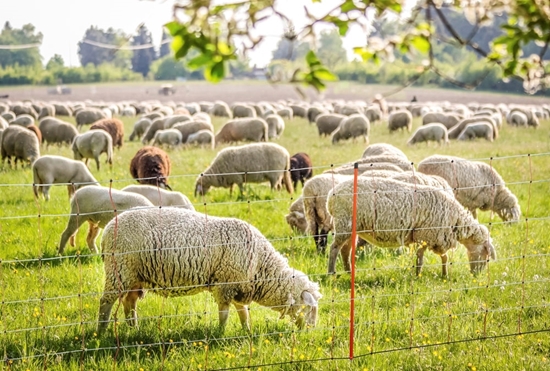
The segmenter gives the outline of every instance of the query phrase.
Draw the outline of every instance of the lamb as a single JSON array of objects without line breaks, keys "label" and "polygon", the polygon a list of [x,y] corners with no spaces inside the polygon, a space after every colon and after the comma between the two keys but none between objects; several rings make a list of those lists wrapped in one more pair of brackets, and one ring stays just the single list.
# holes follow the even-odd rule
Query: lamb
[{"label": "lamb", "polygon": [[133,127],[133,130],[129,137],[129,140],[132,141],[137,137],[138,141],[142,137],[147,130],[152,124],[151,120],[147,118],[142,118],[136,122]]},{"label": "lamb", "polygon": [[164,128],[164,124],[165,118],[158,118],[160,119],[155,119],[145,132],[142,139],[142,144],[148,144],[154,137],[155,133],[159,130],[163,130]]},{"label": "lamb", "polygon": [[459,135],[457,139],[461,141],[472,140],[476,138],[483,138],[490,142],[494,141],[493,140],[494,132],[494,127],[490,124],[486,122],[477,122],[466,125],[464,129]]},{"label": "lamb", "polygon": [[100,229],[104,228],[110,220],[119,216],[128,209],[137,207],[154,208],[157,213],[158,209],[144,196],[140,194],[129,192],[125,192],[105,187],[92,185],[78,189],[71,200],[71,210],[67,225],[61,236],[58,248],[58,253],[62,255],[68,240],[74,248],[76,234],[80,226],[87,221],[89,225],[88,234],[86,239],[88,248],[98,254],[98,250],[95,241],[99,233]]},{"label": "lamb", "polygon": [[336,130],[332,132],[332,144],[338,143],[338,141],[363,136],[365,143],[368,143],[368,137],[370,129],[370,124],[368,120],[364,115],[360,114],[353,114],[347,118],[343,119],[340,124]]},{"label": "lamb", "polygon": [[436,141],[440,146],[442,141],[445,144],[449,144],[448,133],[446,126],[440,123],[431,123],[420,127],[417,129],[407,143],[408,146],[411,146],[417,143],[423,142]]},{"label": "lamb", "polygon": [[503,180],[496,170],[486,163],[466,160],[458,157],[438,155],[433,155],[421,161],[418,165],[418,171],[427,174],[440,176],[446,180],[453,189],[456,199],[477,218],[477,208],[483,211],[492,210],[504,221],[518,221],[521,215],[520,206],[516,197],[505,185]]},{"label": "lamb", "polygon": [[208,113],[214,116],[219,117],[225,117],[232,118],[232,114],[230,109],[226,102],[220,101],[216,101]]},{"label": "lamb", "polygon": [[219,187],[230,188],[230,196],[232,193],[232,188],[233,184],[237,184],[242,196],[244,183],[260,183],[265,181],[269,181],[272,190],[283,181],[287,191],[292,194],[293,189],[290,177],[290,156],[287,150],[282,146],[272,143],[256,143],[235,147],[227,147],[220,151],[209,166],[197,179],[195,185],[195,194],[205,195],[208,191],[210,187]]},{"label": "lamb", "polygon": [[256,112],[252,106],[241,104],[237,104],[232,107],[232,112],[233,118],[252,118],[256,117]]},{"label": "lamb", "polygon": [[33,178],[33,189],[36,199],[41,192],[47,202],[50,199],[49,190],[52,185],[58,183],[67,183],[69,198],[74,194],[75,190],[87,185],[93,184],[100,185],[88,169],[86,165],[80,161],[73,160],[60,156],[50,155],[46,155],[39,158],[32,164]]},{"label": "lamb", "polygon": [[228,143],[248,140],[257,142],[269,140],[268,125],[265,120],[258,118],[246,118],[244,119],[237,119],[229,121],[216,133],[215,140],[215,144]]},{"label": "lamb", "polygon": [[389,115],[388,122],[388,128],[390,132],[396,131],[400,129],[406,129],[409,133],[412,128],[412,115],[409,111],[405,110],[399,110],[393,112]]},{"label": "lamb", "polygon": [[157,145],[161,146],[165,145],[169,147],[176,147],[182,144],[182,135],[180,131],[176,129],[165,129],[163,130],[158,130],[155,134],[153,141],[153,146],[157,146]]},{"label": "lamb", "polygon": [[72,144],[73,140],[79,134],[77,129],[72,124],[50,117],[46,117],[40,121],[39,126],[42,136],[43,140],[46,144],[46,147],[53,143],[61,145],[62,144]]},{"label": "lamb", "polygon": [[298,181],[302,182],[301,183],[303,188],[305,180],[309,179],[313,176],[312,162],[308,154],[300,152],[293,155],[290,159],[290,171],[294,189],[298,188],[297,187]]},{"label": "lamb", "polygon": [[395,146],[385,143],[378,143],[376,144],[372,144],[367,147],[363,153],[361,157],[364,158],[373,156],[384,155],[393,155],[401,157],[408,161],[407,155]]},{"label": "lamb", "polygon": [[214,149],[215,145],[215,138],[213,132],[209,130],[201,130],[189,135],[187,139],[186,144],[191,145],[199,145],[202,147],[203,145],[207,145],[212,149]]},{"label": "lamb", "polygon": [[167,178],[170,174],[171,170],[171,163],[167,154],[159,148],[151,146],[147,146],[138,150],[132,159],[130,165],[130,172],[133,178],[137,180],[141,184],[149,184],[165,188],[170,189]]},{"label": "lamb", "polygon": [[300,196],[292,203],[289,209],[289,214],[285,215],[285,218],[290,227],[294,230],[302,234],[306,234],[307,230],[307,221],[305,217],[304,204],[303,196]]},{"label": "lamb", "polygon": [[243,329],[250,331],[248,305],[253,301],[279,312],[282,318],[287,314],[300,329],[305,325],[315,326],[317,317],[318,301],[321,297],[318,284],[309,280],[305,274],[290,267],[287,261],[255,227],[238,219],[216,217],[182,209],[169,208],[158,210],[131,210],[121,215],[115,224],[114,220],[106,226],[102,240],[105,266],[105,285],[99,308],[98,335],[104,333],[108,325],[112,308],[117,299],[121,298],[128,323],[133,326],[137,325],[136,301],[150,288],[162,296],[177,296],[190,295],[209,290],[218,304],[220,330],[224,331],[229,313],[229,307],[232,303],[237,310]]},{"label": "lamb", "polygon": [[98,121],[91,125],[90,130],[100,130],[98,129],[104,130],[109,133],[112,138],[112,142],[114,147],[121,148],[123,144],[124,132],[124,126],[122,122],[118,119],[110,118],[106,118],[108,119],[103,119]]},{"label": "lamb", "polygon": [[77,135],[72,142],[72,149],[75,160],[80,160],[85,159],[86,166],[90,157],[95,160],[98,172],[100,169],[99,157],[102,153],[106,153],[107,157],[106,163],[112,166],[112,157],[113,151],[112,138],[110,134],[103,130],[90,130],[82,134]]},{"label": "lamb", "polygon": [[158,206],[182,207],[191,210],[195,210],[193,205],[187,197],[181,193],[176,191],[170,191],[151,185],[130,185],[123,188],[122,191],[127,192],[131,192],[140,194],[147,198],[153,205]]},{"label": "lamb", "polygon": [[[424,250],[429,249],[441,256],[443,277],[447,276],[447,251],[454,248],[457,242],[462,243],[468,251],[471,272],[476,273],[482,270],[489,259],[496,260],[496,253],[487,228],[479,223],[452,196],[433,187],[406,183],[390,179],[379,178],[375,180],[359,177],[357,183],[357,209],[356,228],[359,237],[374,245],[385,247],[397,247],[417,243],[421,245],[417,252],[417,275],[422,270]],[[328,272],[335,273],[337,255],[341,253],[345,271],[350,271],[351,227],[353,179],[338,184],[327,200],[327,208],[334,222],[335,237],[330,249]]]},{"label": "lamb", "polygon": [[268,135],[269,139],[277,138],[281,136],[285,128],[285,124],[284,121],[281,116],[274,114],[272,114],[265,117],[265,121],[267,122],[268,126]]},{"label": "lamb", "polygon": [[173,129],[179,130],[182,135],[182,143],[186,143],[190,135],[199,131],[204,130],[208,130],[213,133],[214,129],[211,123],[203,121],[191,121],[174,125]]},{"label": "lamb", "polygon": [[31,164],[40,157],[40,145],[37,136],[29,130],[23,127],[16,125],[11,125],[3,131],[0,147],[0,152],[2,161],[3,163],[7,157],[8,161],[8,165],[11,165],[11,158],[14,157],[14,167],[17,168],[17,162],[19,159],[23,163],[28,161]]},{"label": "lamb", "polygon": [[102,110],[95,108],[85,108],[76,113],[75,118],[77,125],[77,129],[81,129],[85,125],[89,125],[94,123],[97,121],[107,118],[107,114]]},{"label": "lamb", "polygon": [[327,136],[333,133],[337,129],[340,124],[346,117],[346,116],[339,114],[322,114],[317,116],[316,123],[318,130],[319,136],[323,136],[323,135]]},{"label": "lamb", "polygon": [[17,125],[25,127],[36,124],[35,123],[35,119],[31,116],[27,114],[23,114],[18,116],[13,120],[8,123],[11,125]]}]

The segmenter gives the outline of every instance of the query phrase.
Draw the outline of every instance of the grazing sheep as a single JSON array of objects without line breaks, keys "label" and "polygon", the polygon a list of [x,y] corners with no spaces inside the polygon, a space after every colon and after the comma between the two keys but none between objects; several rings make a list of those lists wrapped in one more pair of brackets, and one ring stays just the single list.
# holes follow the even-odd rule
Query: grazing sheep
[{"label": "grazing sheep", "polygon": [[77,126],[79,130],[85,125],[89,125],[94,123],[100,120],[108,118],[106,113],[102,110],[95,108],[85,108],[76,113],[75,118]]},{"label": "grazing sheep", "polygon": [[[538,117],[536,115],[533,110],[526,107],[515,107],[509,112],[508,116],[512,115],[516,112],[517,112],[521,113],[527,117],[527,126],[531,126],[535,128],[536,128],[540,125]],[[511,120],[506,120],[509,121]]]},{"label": "grazing sheep", "polygon": [[213,150],[215,146],[215,138],[213,132],[209,130],[201,130],[189,135],[187,139],[186,144],[191,145],[201,145],[199,146],[207,145]]},{"label": "grazing sheep", "polygon": [[31,164],[40,157],[40,152],[38,139],[35,134],[23,127],[16,125],[10,125],[8,128],[4,129],[0,146],[0,150],[2,162],[3,163],[7,157],[9,166],[11,166],[11,158],[14,157],[14,167],[17,168],[17,161],[21,160],[22,163],[27,162]]},{"label": "grazing sheep", "polygon": [[2,113],[0,116],[8,122],[8,123],[14,120],[15,120],[16,116],[14,112],[8,111],[9,112]]},{"label": "grazing sheep", "polygon": [[[488,259],[496,259],[496,254],[487,228],[479,223],[449,194],[433,187],[407,183],[386,178],[372,179],[360,177],[357,183],[357,209],[356,228],[359,237],[374,245],[382,247],[399,247],[415,243],[421,244],[417,254],[417,275],[422,271],[424,250],[429,249],[441,256],[443,277],[447,275],[447,251],[456,247],[457,242],[464,244],[467,250],[472,273],[476,273],[483,269]],[[327,208],[333,219],[335,235],[330,251],[328,273],[335,273],[337,255],[341,253],[345,271],[350,271],[352,198],[354,181],[351,179],[336,186],[327,201]]]},{"label": "grazing sheep", "polygon": [[122,122],[118,119],[110,118],[106,118],[108,119],[103,119],[96,122],[91,125],[90,130],[104,130],[110,134],[112,138],[112,142],[114,147],[121,148],[123,144],[124,132],[124,126]]},{"label": "grazing sheep", "polygon": [[464,129],[459,135],[457,139],[461,141],[472,140],[476,138],[483,138],[490,142],[494,141],[493,140],[493,133],[494,127],[490,124],[486,122],[475,122],[467,125]]},{"label": "grazing sheep", "polygon": [[164,118],[164,114],[158,111],[155,111],[142,115],[142,118],[145,119],[145,118],[151,120],[151,122],[154,122],[155,120]]},{"label": "grazing sheep", "polygon": [[125,106],[122,110],[120,114],[122,115],[120,116],[135,117],[137,113],[136,111],[136,108],[132,106]]},{"label": "grazing sheep", "polygon": [[49,117],[45,117],[40,121],[39,126],[40,131],[42,135],[43,142],[45,142],[47,147],[51,144],[60,144],[58,145],[66,144],[71,145],[75,137],[79,134],[75,126],[67,122],[62,121],[55,118]]},{"label": "grazing sheep", "polygon": [[516,197],[505,185],[503,180],[496,170],[486,163],[467,160],[457,157],[438,155],[433,155],[421,161],[418,165],[418,171],[427,174],[440,176],[446,180],[453,189],[456,199],[477,218],[477,208],[483,211],[492,210],[504,221],[518,221],[521,215],[520,206]]},{"label": "grazing sheep", "polygon": [[286,107],[276,110],[276,114],[277,114],[283,118],[285,118],[289,120],[292,120],[294,116],[293,114],[293,110],[292,109],[288,107]]},{"label": "grazing sheep", "polygon": [[40,144],[41,142],[42,144],[42,136],[41,132],[39,128],[33,124],[26,127],[26,128],[35,134]]},{"label": "grazing sheep", "polygon": [[67,185],[69,198],[73,195],[75,190],[87,185],[93,184],[100,185],[84,163],[60,156],[46,155],[39,158],[32,164],[33,176],[33,190],[36,198],[42,193],[46,201],[49,201],[49,190],[52,185],[58,183],[72,183]]},{"label": "grazing sheep", "polygon": [[216,101],[212,107],[208,112],[210,115],[218,117],[225,117],[232,118],[232,113],[230,108],[227,103],[226,103],[222,101]]},{"label": "grazing sheep", "polygon": [[203,121],[189,121],[191,122],[186,122],[175,125],[173,129],[179,130],[182,135],[182,143],[186,143],[190,135],[198,132],[202,130],[207,130],[213,133],[214,129],[211,123]]},{"label": "grazing sheep", "polygon": [[351,138],[353,139],[363,136],[365,143],[368,143],[368,137],[370,128],[370,124],[368,120],[364,115],[360,114],[353,114],[348,117],[342,120],[340,124],[337,129],[332,132],[332,144],[338,143],[338,141],[347,139]]},{"label": "grazing sheep", "polygon": [[378,121],[381,121],[382,117],[382,113],[379,107],[375,105],[376,106],[371,106],[366,109],[365,111],[365,115],[368,119],[370,123],[374,123]]},{"label": "grazing sheep", "polygon": [[56,116],[66,116],[70,117],[74,114],[73,113],[71,109],[68,105],[59,103],[55,103],[51,104],[54,106]]},{"label": "grazing sheep", "polygon": [[272,190],[283,181],[287,191],[291,194],[293,191],[292,182],[290,178],[290,156],[287,150],[282,146],[272,143],[256,143],[235,147],[222,148],[209,166],[197,179],[195,185],[195,195],[205,195],[208,191],[210,187],[219,187],[230,188],[230,196],[232,193],[233,184],[237,184],[242,196],[244,183],[258,183],[269,181]]},{"label": "grazing sheep", "polygon": [[409,146],[422,142],[436,141],[440,146],[442,141],[445,145],[449,143],[447,127],[440,123],[431,123],[420,127],[416,130],[412,136],[408,141],[407,144]]},{"label": "grazing sheep", "polygon": [[301,152],[293,155],[290,159],[290,171],[294,189],[298,188],[297,187],[298,181],[302,182],[301,183],[303,188],[305,180],[310,179],[313,175],[312,162],[308,154]]},{"label": "grazing sheep", "polygon": [[142,139],[142,144],[148,144],[154,137],[154,136],[158,130],[163,130],[164,128],[164,124],[165,118],[158,118],[160,119],[155,119],[145,132]]},{"label": "grazing sheep", "polygon": [[307,116],[309,123],[317,122],[316,121],[317,117],[322,114],[328,113],[327,110],[321,107],[316,106],[312,106],[310,107],[309,107],[307,112]]},{"label": "grazing sheep", "polygon": [[193,205],[187,197],[180,192],[167,190],[154,186],[141,184],[143,185],[130,185],[124,188],[120,191],[137,193],[142,195],[148,199],[154,206],[173,207],[182,207],[191,210],[195,210]]},{"label": "grazing sheep", "polygon": [[322,114],[317,117],[316,123],[318,130],[319,136],[324,136],[322,135],[328,136],[332,134],[339,126],[342,121],[347,117],[343,115],[339,114]]},{"label": "grazing sheep", "polygon": [[268,135],[269,139],[277,138],[281,135],[285,128],[285,124],[284,121],[281,116],[274,114],[272,114],[265,117],[265,121],[267,122],[268,126]]},{"label": "grazing sheep", "polygon": [[[368,162],[364,163],[358,163],[358,172],[360,175],[367,172],[376,171],[382,171],[403,172],[404,170],[397,165],[393,163],[389,162]],[[345,164],[345,165],[324,171],[323,174],[331,174],[350,175],[354,175],[354,164]],[[411,170],[410,166],[406,170]]]},{"label": "grazing sheep", "polygon": [[43,106],[42,106],[39,112],[38,116],[38,120],[48,116],[53,117],[55,117],[56,113],[55,106],[53,105],[48,104]]},{"label": "grazing sheep", "polygon": [[376,144],[372,144],[367,147],[363,153],[361,157],[364,158],[373,156],[384,155],[393,155],[401,157],[408,161],[407,155],[395,146],[385,143],[378,143]]},{"label": "grazing sheep", "polygon": [[13,120],[8,123],[11,125],[17,125],[25,127],[36,124],[35,123],[35,119],[31,116],[27,114],[23,114],[18,116]]},{"label": "grazing sheep", "polygon": [[158,130],[155,134],[152,145],[155,146],[163,146],[165,145],[169,147],[176,147],[182,144],[182,135],[180,131],[176,129],[165,129],[163,130]]},{"label": "grazing sheep", "polygon": [[255,111],[254,108],[248,105],[241,104],[237,104],[233,106],[232,110],[233,118],[253,118],[257,116]]},{"label": "grazing sheep", "polygon": [[407,159],[400,156],[389,154],[391,155],[382,155],[365,157],[354,161],[342,166],[353,166],[354,163],[362,164],[366,164],[387,163],[392,164],[400,168],[404,171],[409,171],[414,169],[413,163]]},{"label": "grazing sheep", "polygon": [[133,141],[136,136],[139,141],[141,138],[147,130],[152,124],[151,120],[147,118],[141,118],[134,124],[132,133],[130,135],[128,140]]},{"label": "grazing sheep", "polygon": [[269,140],[268,125],[265,120],[258,118],[247,118],[243,119],[237,119],[229,121],[216,133],[215,140],[215,144],[227,143],[243,141],[252,141],[257,142]]},{"label": "grazing sheep", "polygon": [[304,204],[303,200],[303,196],[298,197],[291,205],[289,209],[289,214],[285,215],[285,218],[290,227],[294,230],[302,234],[306,234],[307,230],[307,221],[305,217]]},{"label": "grazing sheep", "polygon": [[445,126],[447,130],[451,128],[457,124],[461,120],[457,115],[441,113],[442,112],[430,112],[425,114],[422,118],[422,125],[427,125],[433,123],[439,123]]},{"label": "grazing sheep", "polygon": [[138,150],[132,159],[130,165],[130,172],[133,178],[137,180],[139,184],[149,184],[162,187],[163,188],[171,189],[168,185],[168,177],[171,171],[171,162],[166,152],[159,148],[151,146],[147,146]]},{"label": "grazing sheep", "polygon": [[390,132],[396,131],[400,129],[406,130],[410,132],[412,128],[412,115],[409,111],[405,110],[399,110],[393,112],[389,115],[388,122],[388,128]]},{"label": "grazing sheep", "polygon": [[78,189],[75,193],[70,203],[71,209],[69,218],[65,229],[62,234],[58,247],[58,253],[62,255],[68,240],[74,248],[76,234],[80,226],[87,221],[89,224],[88,234],[86,239],[87,245],[92,252],[99,253],[95,241],[99,233],[100,229],[104,228],[111,219],[118,217],[124,212],[135,207],[155,208],[158,213],[158,209],[146,197],[136,193],[122,191],[106,187],[92,185]]},{"label": "grazing sheep", "polygon": [[293,114],[293,117],[296,117],[307,118],[307,113],[308,107],[306,106],[292,104],[288,107],[292,110]]},{"label": "grazing sheep", "polygon": [[176,115],[174,116],[169,116],[165,118],[164,125],[164,129],[174,128],[173,127],[173,126],[186,122],[192,121],[192,117],[189,115]]},{"label": "grazing sheep", "polygon": [[523,127],[527,127],[528,125],[528,118],[526,114],[520,111],[516,110],[512,111],[511,111],[507,117],[507,122],[509,125]]},{"label": "grazing sheep", "polygon": [[461,120],[460,122],[450,129],[448,131],[448,135],[449,139],[457,139],[462,132],[468,124],[482,122],[486,122],[492,125],[493,129],[493,139],[496,139],[498,135],[498,128],[496,124],[492,118],[484,116],[479,117],[473,117]]},{"label": "grazing sheep", "polygon": [[72,142],[72,148],[75,160],[80,160],[85,159],[86,166],[90,157],[95,160],[98,172],[100,169],[99,157],[102,153],[106,153],[107,157],[106,163],[112,166],[112,153],[113,151],[112,138],[110,134],[103,130],[90,130],[82,134],[77,135]]},{"label": "grazing sheep", "polygon": [[4,119],[4,118],[0,116],[0,129],[2,129],[2,130],[8,127],[9,125],[8,121]]},{"label": "grazing sheep", "polygon": [[26,104],[22,105],[23,104],[18,104],[11,107],[11,112],[12,112],[17,116],[24,115],[24,114],[32,116],[34,119],[38,119],[38,115],[35,109],[30,105]]},{"label": "grazing sheep", "polygon": [[[207,123],[212,124],[212,121],[210,116],[206,113],[202,112],[197,112],[199,113],[195,113],[192,117],[192,121],[201,121]],[[212,130],[213,132],[213,129]]]},{"label": "grazing sheep", "polygon": [[239,219],[216,217],[182,209],[168,208],[159,210],[132,210],[121,215],[116,223],[112,222],[106,226],[102,240],[105,265],[105,285],[99,307],[98,334],[102,334],[107,328],[112,308],[117,299],[122,299],[125,315],[130,325],[137,326],[136,302],[149,288],[159,295],[168,296],[192,295],[207,290],[211,292],[218,305],[220,330],[225,329],[231,303],[237,309],[242,327],[250,332],[248,305],[253,301],[280,312],[281,318],[288,314],[300,329],[305,325],[315,326],[317,317],[318,301],[321,297],[318,284],[309,280],[305,274],[290,267],[287,261],[255,227]]}]

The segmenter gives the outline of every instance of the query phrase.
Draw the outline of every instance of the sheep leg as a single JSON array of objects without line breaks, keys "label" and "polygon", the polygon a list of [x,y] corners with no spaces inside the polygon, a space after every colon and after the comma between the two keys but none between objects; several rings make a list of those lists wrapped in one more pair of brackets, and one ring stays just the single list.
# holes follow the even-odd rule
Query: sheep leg
[{"label": "sheep leg", "polygon": [[69,185],[67,186],[68,190],[69,199],[71,199],[71,198],[74,194],[75,193],[75,189],[73,185]]},{"label": "sheep leg", "polygon": [[250,333],[250,323],[248,307],[245,305],[240,304],[236,303],[233,303],[236,309],[239,316],[240,321],[243,328],[245,330]]},{"label": "sheep leg", "polygon": [[442,275],[443,277],[447,277],[448,273],[448,267],[447,263],[448,261],[448,257],[445,253],[444,255],[441,255],[442,265]]},{"label": "sheep leg", "polygon": [[142,292],[140,286],[136,285],[130,290],[124,298],[122,302],[123,302],[124,311],[127,322],[130,326],[138,326],[137,315],[137,301],[140,297]]},{"label": "sheep leg", "polygon": [[330,250],[328,268],[328,273],[330,274],[334,274],[335,272],[335,267],[337,258],[340,251],[342,247],[347,241],[346,239],[342,239],[337,236],[339,235],[337,235],[334,240],[331,246]]},{"label": "sheep leg", "polygon": [[89,226],[87,238],[87,244],[90,250],[91,251],[95,251],[93,252],[98,253],[98,249],[96,243],[95,245],[95,241],[99,233],[99,227],[98,223],[93,223],[93,222],[89,220]]},{"label": "sheep leg", "polygon": [[324,229],[322,229],[317,237],[317,251],[320,253],[324,254],[326,250],[326,248],[328,241],[328,231]]},{"label": "sheep leg", "polygon": [[340,252],[343,262],[345,271],[347,272],[351,272],[351,258],[350,260],[351,252],[351,238],[350,240],[343,244],[341,248]]},{"label": "sheep leg", "polygon": [[42,192],[46,201],[49,201],[50,198],[49,193],[50,186],[41,186],[42,190]]},{"label": "sheep leg", "polygon": [[226,326],[229,315],[229,311],[230,303],[218,303],[219,319],[219,327],[221,331],[222,332],[223,332]]},{"label": "sheep leg", "polygon": [[112,308],[117,298],[117,294],[113,294],[111,290],[111,293],[108,288],[105,288],[105,291],[100,301],[98,320],[98,326],[97,330],[98,336],[105,332],[108,326],[111,314]]},{"label": "sheep leg", "polygon": [[424,253],[426,249],[426,247],[420,247],[417,251],[417,257],[416,270],[416,274],[417,276],[420,275],[422,268],[424,260]]},{"label": "sheep leg", "polygon": [[[66,245],[68,239],[71,238],[72,242],[71,245],[74,246],[74,236],[78,230],[78,229],[86,220],[86,218],[75,215],[71,215],[66,228],[63,232],[61,238],[58,248],[58,254],[62,254]],[[73,210],[71,210],[71,214],[77,213]]]},{"label": "sheep leg", "polygon": [[99,155],[94,155],[94,159],[96,163],[97,168],[98,172],[100,170],[100,166]]}]

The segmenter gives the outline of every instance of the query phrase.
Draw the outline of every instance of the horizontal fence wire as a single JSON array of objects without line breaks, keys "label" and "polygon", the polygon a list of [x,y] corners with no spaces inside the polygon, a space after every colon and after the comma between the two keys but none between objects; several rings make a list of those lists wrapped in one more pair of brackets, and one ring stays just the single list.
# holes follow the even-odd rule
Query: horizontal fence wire
[{"label": "horizontal fence wire", "polygon": [[[529,198],[525,214],[514,224],[500,220],[481,223],[491,230],[496,227],[519,225],[525,228],[525,238],[520,241],[517,253],[499,258],[488,266],[486,274],[474,276],[473,281],[445,280],[428,289],[424,286],[419,287],[414,275],[416,267],[414,247],[407,246],[398,263],[378,264],[375,252],[368,253],[373,259],[356,267],[355,299],[350,299],[347,278],[342,282],[337,279],[348,272],[337,270],[336,275],[325,272],[306,271],[308,279],[322,283],[324,297],[318,304],[318,311],[331,320],[313,328],[256,332],[235,336],[222,336],[209,329],[191,339],[167,339],[168,321],[188,323],[204,317],[214,323],[219,311],[208,296],[203,303],[176,314],[169,311],[182,306],[181,302],[169,304],[164,295],[166,289],[185,292],[210,291],[238,285],[253,284],[261,288],[278,284],[279,277],[163,287],[144,287],[145,291],[159,294],[161,315],[147,313],[138,320],[150,327],[157,323],[158,340],[135,344],[126,342],[122,304],[114,304],[114,316],[108,320],[114,335],[115,345],[89,347],[85,341],[97,337],[93,330],[99,321],[86,309],[92,300],[97,306],[100,296],[112,294],[122,297],[129,294],[140,294],[142,289],[122,289],[105,291],[87,283],[86,275],[98,273],[93,271],[85,272],[86,267],[93,267],[96,258],[106,259],[150,252],[149,248],[113,253],[78,253],[61,256],[44,255],[44,246],[40,257],[0,258],[0,332],[4,338],[4,356],[6,364],[43,359],[45,368],[51,357],[76,356],[81,360],[93,353],[112,352],[115,363],[123,351],[150,348],[160,349],[163,364],[166,359],[166,349],[178,346],[194,347],[198,343],[204,343],[205,370],[257,368],[296,364],[350,360],[395,352],[549,332],[550,328],[533,328],[534,323],[522,324],[524,311],[547,312],[550,304],[543,296],[535,299],[526,295],[532,289],[546,287],[550,281],[545,275],[527,276],[525,270],[525,264],[533,265],[550,258],[550,253],[536,246],[528,250],[530,230],[550,220],[550,215],[531,215],[530,204],[531,186],[550,184],[550,178],[533,179],[532,170],[530,179],[470,186],[432,189],[420,187],[414,191],[404,190],[357,192],[357,196],[375,193],[410,193],[494,189],[499,186],[529,187]],[[43,213],[37,200],[37,214],[0,216],[0,222],[37,219],[36,242],[42,247],[42,221],[48,218],[70,217],[85,218],[108,212],[115,216],[115,236],[119,214],[130,209],[117,207],[111,197],[111,209],[70,213]],[[210,349],[207,345],[234,341],[249,343],[249,354],[241,360],[242,364],[220,368],[208,365]],[[285,361],[269,363],[256,362],[251,345],[268,337],[281,337],[290,343],[291,349]],[[331,356],[298,358],[294,349],[298,336],[320,336],[332,334],[326,342]],[[79,287],[51,290],[48,284],[57,267],[77,265],[79,274]],[[182,246],[162,245],[163,254],[225,246],[239,250],[261,242],[265,239],[251,237],[241,243],[204,243]],[[419,333],[416,327],[449,320],[447,339],[424,344],[414,337]],[[289,203],[296,200],[297,196],[279,197],[273,199],[214,202],[197,202],[192,205],[200,212],[210,205],[246,205],[253,208],[266,204]],[[34,272],[39,286],[31,297],[8,286],[7,275]],[[266,240],[275,245],[285,244],[290,252],[284,255],[291,261],[297,259],[297,247],[308,243],[313,236],[290,234],[285,236],[272,236]],[[483,318],[483,331],[466,339],[452,335],[453,321]],[[486,333],[487,319],[498,315],[515,317],[518,324],[517,329],[503,328],[504,333]],[[492,289],[500,293],[516,289],[517,303],[502,307],[486,303],[484,299]],[[47,340],[54,336],[69,336],[80,332],[80,346],[74,345],[74,349],[53,349],[47,347]],[[11,342],[19,336],[31,336],[40,339],[33,353],[13,352]],[[396,345],[380,343],[375,335],[390,327],[408,330],[408,336],[396,340]],[[387,318],[377,311],[379,303],[393,300],[401,304],[395,309],[410,314],[401,318]],[[372,316],[356,320],[352,340],[346,339],[345,333],[350,327],[349,319],[345,318],[351,304],[358,310],[370,312]],[[424,313],[419,303],[435,296],[450,306],[442,312]],[[274,311],[278,311],[285,305],[263,305],[250,308],[252,324]],[[548,156],[550,152],[473,159],[479,161],[489,161],[492,168],[495,161]],[[34,314],[38,322],[27,321],[28,327],[8,320],[17,311]],[[335,353],[335,336],[343,340],[357,343],[352,357],[340,349]],[[459,250],[460,258],[453,257],[454,251],[450,253],[449,266],[464,272],[470,264]],[[493,273],[495,265],[512,264],[522,270],[496,277]],[[474,295],[476,303],[463,307],[451,298],[468,293]],[[60,184],[0,184],[0,187],[19,187],[60,185],[76,187],[91,184],[64,183]],[[383,281],[388,277],[401,279],[401,290],[385,290]],[[374,232],[411,232],[411,228],[386,229],[358,229],[358,235]],[[477,224],[439,225],[435,227],[415,227],[413,231],[469,227]],[[330,170],[342,166],[351,167],[353,162],[314,167],[318,170]],[[136,179],[110,179],[98,183],[112,185]],[[423,270],[436,271],[442,264],[426,262]],[[215,176],[207,174],[178,174],[170,178]],[[165,206],[141,206],[137,209],[158,209],[160,216]],[[76,307],[71,317],[66,319],[67,307]],[[350,198],[355,193],[338,193],[338,197]],[[203,217],[206,224],[212,216],[206,212]],[[381,282],[369,286],[371,277]],[[58,317],[46,320],[47,312]],[[251,172],[226,174],[247,176]],[[202,299],[187,299],[199,304]],[[329,234],[333,239],[336,234],[332,230]],[[352,233],[337,233],[347,237]],[[369,178],[367,172],[360,176]]]}]

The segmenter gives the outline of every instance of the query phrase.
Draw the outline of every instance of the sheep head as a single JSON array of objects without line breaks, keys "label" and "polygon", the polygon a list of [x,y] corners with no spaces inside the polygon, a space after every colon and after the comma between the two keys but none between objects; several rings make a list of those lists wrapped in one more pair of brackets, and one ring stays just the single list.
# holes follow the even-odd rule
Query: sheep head
[{"label": "sheep head", "polygon": [[489,259],[490,260],[496,260],[496,251],[490,237],[488,237],[487,240],[480,244],[476,244],[475,242],[470,243],[466,242],[465,245],[467,249],[468,256],[470,264],[470,268],[471,272],[475,274],[478,273],[484,269]]},{"label": "sheep head", "polygon": [[196,198],[197,195],[202,196],[204,196],[208,191],[210,187],[211,186],[203,184],[200,180],[197,180],[194,194]]},{"label": "sheep head", "polygon": [[291,212],[285,216],[287,223],[294,229],[304,234],[306,233],[307,227],[307,221],[304,214],[298,211],[293,211]]},{"label": "sheep head", "polygon": [[307,325],[312,327],[316,326],[318,309],[318,301],[322,296],[319,291],[319,286],[316,282],[311,282],[305,274],[298,271],[292,270],[293,278],[293,284],[292,292],[289,292],[286,301],[286,303],[282,306],[272,308],[281,313],[280,318],[284,318],[288,314],[291,319],[296,325],[300,329]]}]

